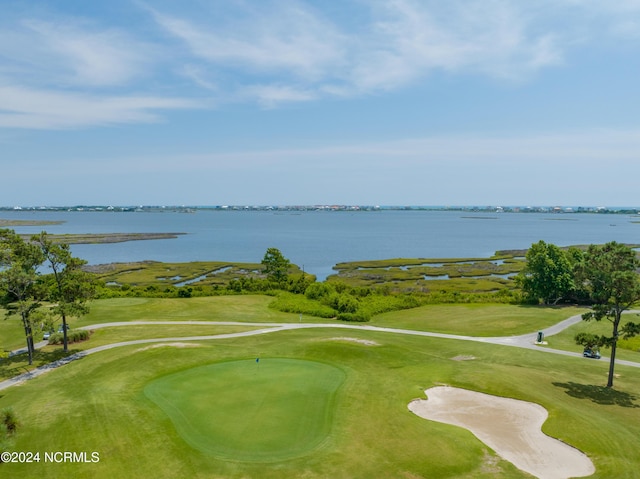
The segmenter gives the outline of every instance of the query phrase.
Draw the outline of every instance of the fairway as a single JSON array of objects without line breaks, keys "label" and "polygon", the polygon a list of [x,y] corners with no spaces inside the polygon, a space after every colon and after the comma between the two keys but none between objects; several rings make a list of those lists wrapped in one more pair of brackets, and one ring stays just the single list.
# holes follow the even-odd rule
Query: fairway
[{"label": "fairway", "polygon": [[326,440],[331,430],[336,393],[346,377],[342,370],[320,362],[277,358],[265,358],[225,362],[206,365],[162,377],[151,382],[144,388],[145,395],[159,406],[170,418],[181,437],[192,447],[221,459],[246,462],[274,462],[301,456],[314,450]]},{"label": "fairway", "polygon": [[[367,479],[381,477],[451,479],[522,479],[530,477],[464,428],[423,419],[410,412],[408,404],[425,397],[425,390],[443,385],[498,397],[515,399],[541,405],[550,415],[538,431],[582,451],[596,467],[592,479],[636,477],[640,466],[638,439],[640,432],[640,368],[617,365],[615,389],[605,388],[608,363],[504,345],[361,328],[336,330],[332,320],[323,327],[273,330],[270,334],[180,341],[179,336],[256,327],[203,324],[180,324],[179,319],[198,320],[260,319],[269,304],[258,297],[238,297],[190,302],[156,299],[138,305],[133,299],[97,301],[100,320],[126,318],[126,310],[132,310],[131,319],[175,320],[175,324],[139,324],[101,329],[86,343],[172,335],[171,343],[131,344],[99,351],[0,392],[0,410],[12,408],[21,424],[9,443],[10,451],[62,451],[99,453],[99,463],[0,463],[1,477],[29,477],[110,479],[115,477],[168,479],[187,477],[202,479],[280,479],[284,477],[312,479]],[[439,316],[446,327],[473,335],[487,335],[494,326],[486,321],[513,321],[510,332],[548,325],[558,313],[574,314],[574,310],[490,305],[471,307],[439,306],[420,308],[424,316],[402,312],[382,314],[371,326],[410,326],[418,332],[436,326]],[[550,335],[552,348],[559,339]],[[199,347],[176,347],[190,343]]]}]

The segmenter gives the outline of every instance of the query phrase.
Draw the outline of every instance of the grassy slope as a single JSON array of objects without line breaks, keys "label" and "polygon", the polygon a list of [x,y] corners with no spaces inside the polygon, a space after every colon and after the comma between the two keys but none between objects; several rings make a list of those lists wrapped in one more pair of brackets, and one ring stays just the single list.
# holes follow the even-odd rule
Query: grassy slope
[{"label": "grassy slope", "polygon": [[[148,321],[180,321],[191,320],[214,321],[273,322],[291,322],[300,320],[298,315],[279,312],[267,307],[274,298],[262,295],[242,295],[193,298],[168,298],[164,299],[146,298],[118,298],[93,301],[90,305],[90,313],[80,319],[68,318],[71,328],[109,322]],[[24,331],[18,316],[14,315],[0,321],[0,349],[11,350],[25,347]],[[36,342],[42,338],[41,332],[36,331]]]},{"label": "grassy slope", "polygon": [[[259,322],[299,322],[299,315],[276,311],[267,306],[274,298],[262,295],[243,295],[190,298],[118,298],[94,301],[90,306],[90,313],[79,320],[70,319],[71,327],[84,326],[108,322],[133,321],[178,321],[191,320]],[[449,304],[445,305],[430,305],[413,309],[379,315],[370,322],[375,325],[457,334],[485,336],[502,336],[534,332],[585,310],[576,308],[547,308],[498,304]],[[16,316],[0,323],[1,348],[10,350],[24,347],[24,333]],[[328,320],[305,316],[303,321],[324,322]]]},{"label": "grassy slope", "polygon": [[143,392],[170,417],[181,437],[194,448],[218,458],[247,462],[277,462],[309,454],[325,441],[332,425],[335,411],[333,400],[346,375],[339,368],[318,362],[278,358],[265,358],[260,362],[253,359],[229,361],[201,366],[162,377],[147,384]]},{"label": "grassy slope", "polygon": [[[266,336],[214,341],[202,348],[159,348],[141,351],[137,346],[103,352],[61,368],[24,385],[3,391],[0,407],[12,406],[23,424],[13,449],[25,451],[99,451],[102,460],[97,464],[2,464],[8,477],[161,477],[266,478],[295,477],[410,477],[527,478],[503,460],[491,466],[492,452],[465,430],[419,419],[407,410],[409,400],[424,396],[422,391],[432,385],[444,383],[498,395],[514,397],[543,404],[551,413],[543,431],[586,451],[599,469],[595,477],[634,477],[640,466],[637,448],[640,435],[640,373],[637,369],[620,367],[622,374],[613,392],[601,388],[606,379],[606,364],[506,347],[367,332],[348,332],[348,336],[378,341],[379,347],[335,340],[335,331],[287,331]],[[195,366],[233,359],[249,359],[256,356],[307,359],[340,367],[348,375],[336,401],[335,419],[329,440],[315,454],[269,465],[222,461],[193,449],[179,437],[168,417],[144,395],[144,387],[157,378]],[[460,354],[477,358],[469,361],[452,360]]]},{"label": "grassy slope", "polygon": [[[572,351],[581,351],[582,347],[575,344],[574,336],[581,332],[610,336],[612,333],[612,325],[608,320],[603,320],[599,322],[595,321],[583,322],[577,324],[554,336],[548,336],[544,339],[549,343],[545,346],[551,348]],[[616,358],[633,361],[640,361],[640,337],[637,336],[626,340],[619,339]],[[627,321],[639,322],[635,314],[626,314],[622,316],[621,327]],[[611,351],[607,348],[602,348],[601,352],[603,356],[609,356]]]},{"label": "grassy slope", "polygon": [[264,322],[285,322],[298,320],[297,315],[279,312],[268,308],[268,304],[272,301],[272,297],[261,295],[242,295],[240,296],[222,296],[210,297],[157,299],[153,298],[120,298],[94,301],[91,306],[91,312],[78,323],[83,325],[117,321],[154,320],[162,321],[185,320]]},{"label": "grassy slope", "polygon": [[[179,321],[192,320],[215,321],[278,322],[299,322],[298,315],[279,312],[269,308],[268,304],[273,298],[261,295],[247,296],[243,295],[196,298],[155,299],[141,298],[122,298],[93,301],[90,306],[90,313],[79,319],[69,318],[70,327],[78,327],[107,322],[150,321]],[[187,336],[229,333],[248,329],[211,326],[184,326],[173,328],[168,326],[136,327],[122,329],[98,330],[90,341],[70,346],[71,352],[86,349],[111,342],[124,341],[141,338],[153,338],[165,336]],[[26,355],[0,361],[0,379],[14,376],[17,371],[24,372],[28,369],[59,359],[61,352],[61,346],[52,346],[36,352],[33,367],[28,367]],[[0,322],[0,349],[9,351],[25,347],[24,331],[17,316],[12,316]],[[36,332],[36,342],[42,338],[42,332]]]},{"label": "grassy slope", "polygon": [[[613,391],[605,388],[607,367],[606,363],[491,345],[359,331],[314,330],[281,332],[270,335],[205,342],[201,348],[144,348],[134,346],[102,352],[0,393],[0,409],[11,405],[22,424],[13,449],[17,451],[99,451],[102,460],[97,464],[0,464],[6,477],[190,477],[215,478],[346,477],[527,478],[503,460],[493,465],[492,452],[465,430],[419,419],[407,410],[407,403],[432,385],[444,383],[497,395],[514,397],[542,404],[551,413],[543,431],[585,451],[595,462],[598,477],[637,477],[640,461],[637,451],[640,440],[640,370],[618,366],[619,377]],[[259,357],[295,358],[323,362],[342,369],[347,377],[336,399],[335,419],[329,439],[318,452],[301,458],[266,465],[223,461],[193,449],[177,434],[170,419],[144,395],[145,385],[170,373],[220,361]],[[115,320],[131,314],[130,319],[165,319],[182,315],[192,320],[207,311],[207,319],[248,317],[251,322],[267,313],[291,320],[291,316],[269,311],[261,297],[231,297],[222,302],[185,303],[162,300],[115,300],[95,303],[90,321]],[[491,330],[490,321],[468,321],[470,310],[460,305],[429,310],[429,317],[447,316],[446,326],[457,332],[487,335]],[[499,311],[475,306],[473,317],[517,318],[519,309],[511,306]],[[422,316],[405,317],[408,311],[384,315],[379,324],[408,327]],[[332,339],[339,336],[376,340],[380,345],[374,347]],[[525,326],[511,325],[513,330],[530,329],[532,318],[524,318]],[[533,309],[541,316],[561,313]],[[451,358],[473,356],[475,360],[461,361]]]},{"label": "grassy slope", "polygon": [[[103,345],[140,339],[167,338],[226,334],[251,330],[256,328],[238,326],[192,325],[178,325],[138,326],[134,325],[123,327],[113,327],[97,329],[93,332],[88,340],[69,345],[69,352],[74,353]],[[35,351],[33,365],[29,366],[26,354],[16,355],[6,359],[0,360],[0,380],[17,376],[44,364],[47,364],[64,356],[62,345],[48,345]]]},{"label": "grassy slope", "polygon": [[524,334],[548,327],[572,316],[587,311],[583,308],[565,307],[557,308],[530,306],[519,306],[503,304],[445,304],[443,305],[429,305],[408,310],[382,314],[372,319],[371,324],[379,326],[394,327],[452,334],[479,336],[506,336]]}]

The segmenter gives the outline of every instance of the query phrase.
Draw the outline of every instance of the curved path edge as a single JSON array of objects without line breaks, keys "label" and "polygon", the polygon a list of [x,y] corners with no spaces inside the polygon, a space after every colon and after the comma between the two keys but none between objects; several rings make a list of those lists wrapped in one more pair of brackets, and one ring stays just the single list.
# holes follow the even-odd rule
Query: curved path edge
[{"label": "curved path edge", "polygon": [[[422,331],[365,325],[317,323],[258,323],[236,322],[194,321],[131,321],[129,322],[111,322],[84,326],[78,329],[92,330],[108,327],[115,327],[135,325],[207,325],[256,327],[260,329],[241,332],[211,335],[184,337],[172,337],[134,340],[108,344],[85,350],[37,368],[29,372],[0,382],[0,391],[21,383],[45,373],[58,367],[91,354],[102,351],[130,345],[182,341],[197,341],[223,339],[273,333],[286,330],[321,328],[360,330],[400,334],[446,339],[469,341],[530,349],[548,353],[577,357],[582,357],[580,353],[541,347],[535,343],[536,333],[515,336],[499,337],[478,337]],[[548,337],[558,333],[582,320],[581,315],[576,315],[541,331]],[[640,363],[631,361],[616,360],[616,364],[634,367],[640,367]],[[37,349],[48,343],[44,341],[36,344]],[[11,355],[18,354],[26,350],[16,350]]]}]

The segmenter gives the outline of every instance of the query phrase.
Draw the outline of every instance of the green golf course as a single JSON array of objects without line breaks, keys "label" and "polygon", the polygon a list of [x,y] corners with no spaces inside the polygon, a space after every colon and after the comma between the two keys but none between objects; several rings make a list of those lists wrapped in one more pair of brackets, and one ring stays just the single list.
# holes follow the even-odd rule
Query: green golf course
[{"label": "green golf course", "polygon": [[[3,477],[85,478],[274,478],[290,477],[323,478],[419,477],[432,478],[531,478],[501,457],[465,429],[422,419],[408,410],[409,401],[423,397],[426,388],[442,384],[540,404],[550,413],[542,431],[586,453],[597,468],[593,478],[638,478],[640,461],[637,450],[640,431],[640,368],[618,365],[615,388],[606,388],[608,362],[494,344],[356,329],[321,328],[282,330],[267,334],[161,343],[163,327],[172,338],[197,334],[254,333],[255,327],[179,324],[182,320],[299,323],[299,315],[276,312],[268,307],[270,298],[259,295],[182,299],[114,299],[93,301],[91,314],[72,323],[75,328],[115,320],[132,322],[130,334],[125,326],[96,331],[90,340],[71,346],[78,351],[90,350],[95,337],[101,346],[109,341],[158,338],[151,346],[134,344],[96,352],[15,386],[0,390],[0,411],[10,407],[20,423],[9,450],[40,452],[41,462],[0,464]],[[538,329],[535,317],[544,328],[576,313],[576,308],[525,308],[513,305],[441,305],[390,313],[372,319],[371,325],[425,330],[437,329],[474,336],[494,335],[502,318],[509,334],[523,334]],[[44,462],[42,454],[57,451],[99,453],[98,462]],[[135,324],[135,320],[175,321],[171,327]],[[623,349],[624,359],[640,361],[639,353]],[[1,326],[20,328],[10,318]],[[50,355],[60,347],[47,346]],[[586,327],[578,323],[567,331]],[[561,349],[571,349],[563,339]]]},{"label": "green golf course", "polygon": [[332,426],[335,394],[344,379],[344,373],[338,368],[317,362],[275,358],[262,359],[231,361],[199,367],[160,378],[147,385],[144,391],[171,419],[180,435],[194,448],[222,459],[256,462],[275,462],[302,455],[319,446],[327,437]]}]

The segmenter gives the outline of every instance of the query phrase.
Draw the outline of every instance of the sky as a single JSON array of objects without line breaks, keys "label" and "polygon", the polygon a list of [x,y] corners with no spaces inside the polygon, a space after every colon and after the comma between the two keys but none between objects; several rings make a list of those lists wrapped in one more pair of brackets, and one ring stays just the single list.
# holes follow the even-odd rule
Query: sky
[{"label": "sky", "polygon": [[121,205],[351,205],[640,206],[637,186],[640,175],[640,0],[334,0],[111,0],[97,3],[83,0],[0,0],[0,206]]}]

